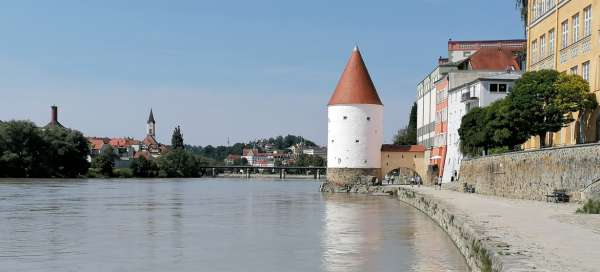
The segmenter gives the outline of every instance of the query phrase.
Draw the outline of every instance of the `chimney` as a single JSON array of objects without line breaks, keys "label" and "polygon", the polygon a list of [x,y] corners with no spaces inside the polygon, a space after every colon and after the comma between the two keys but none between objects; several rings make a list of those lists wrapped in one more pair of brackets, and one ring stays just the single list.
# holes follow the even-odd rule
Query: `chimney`
[{"label": "chimney", "polygon": [[52,105],[51,108],[51,123],[54,124],[58,123],[58,116],[57,118],[58,113],[58,109],[56,105]]}]

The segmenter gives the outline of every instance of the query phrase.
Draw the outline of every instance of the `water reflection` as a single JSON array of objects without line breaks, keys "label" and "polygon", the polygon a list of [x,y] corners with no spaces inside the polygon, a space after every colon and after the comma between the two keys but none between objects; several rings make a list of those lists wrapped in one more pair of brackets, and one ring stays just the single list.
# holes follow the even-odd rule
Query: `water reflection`
[{"label": "water reflection", "polygon": [[137,180],[131,180],[0,181],[0,271],[254,271],[464,271],[464,261],[442,231],[423,215],[393,199],[350,195],[324,195],[317,192],[319,183],[310,181],[286,182],[248,180]]}]

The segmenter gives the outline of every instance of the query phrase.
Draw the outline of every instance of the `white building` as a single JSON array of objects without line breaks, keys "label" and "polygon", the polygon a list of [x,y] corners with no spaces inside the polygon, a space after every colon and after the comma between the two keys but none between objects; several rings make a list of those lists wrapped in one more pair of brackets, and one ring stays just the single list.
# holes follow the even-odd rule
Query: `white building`
[{"label": "white building", "polygon": [[460,138],[458,133],[461,123],[462,117],[471,109],[477,107],[484,107],[495,101],[503,98],[511,91],[515,81],[521,77],[521,72],[509,72],[499,73],[495,75],[485,75],[464,84],[455,87],[448,90],[448,117],[447,150],[443,178],[443,182],[449,182],[456,179],[459,175],[460,165],[464,155],[460,152]]},{"label": "white building", "polygon": [[354,182],[362,175],[378,176],[381,168],[381,149],[383,142],[383,105],[378,95],[358,48],[355,48],[332,96],[328,105],[328,140],[327,153],[328,181],[340,185]]}]

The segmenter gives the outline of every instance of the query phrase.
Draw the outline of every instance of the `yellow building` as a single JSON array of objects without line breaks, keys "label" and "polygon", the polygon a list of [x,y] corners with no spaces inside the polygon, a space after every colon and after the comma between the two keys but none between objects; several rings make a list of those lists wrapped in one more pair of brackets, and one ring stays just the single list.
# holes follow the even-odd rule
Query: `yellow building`
[{"label": "yellow building", "polygon": [[[600,0],[530,0],[527,33],[528,44],[527,49],[527,70],[532,71],[544,69],[554,69],[560,72],[573,73],[580,75],[590,83],[590,89],[600,101],[600,26]],[[595,142],[600,141],[600,114],[597,110],[588,116],[579,116],[576,112],[573,116],[577,121],[564,128],[560,132],[549,134],[546,142],[555,146]],[[539,148],[539,139],[532,139],[525,144],[523,148]]]}]

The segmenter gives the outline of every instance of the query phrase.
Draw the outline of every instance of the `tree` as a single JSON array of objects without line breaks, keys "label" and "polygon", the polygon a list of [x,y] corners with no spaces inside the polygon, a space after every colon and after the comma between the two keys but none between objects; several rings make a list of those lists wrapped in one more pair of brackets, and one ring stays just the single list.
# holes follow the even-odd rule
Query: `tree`
[{"label": "tree", "polygon": [[164,177],[198,177],[202,175],[202,170],[201,172],[200,166],[204,164],[198,157],[185,150],[181,149],[175,149],[168,152],[157,159],[156,163],[158,167],[159,171],[159,176]]},{"label": "tree", "polygon": [[485,130],[486,123],[485,119],[487,114],[487,108],[474,108],[462,117],[461,125],[458,131],[460,138],[460,148],[462,153],[469,155],[479,155],[482,153],[487,154],[489,149],[492,145],[491,139],[486,129]]},{"label": "tree", "polygon": [[114,156],[108,153],[102,153],[92,159],[91,168],[95,169],[96,171],[97,172],[105,176],[109,177],[113,175],[114,163]]},{"label": "tree", "polygon": [[584,111],[596,107],[597,103],[594,96],[589,94],[589,86],[579,75],[571,75],[561,74],[553,70],[542,70],[540,71],[528,72],[522,75],[520,79],[516,81],[513,91],[509,95],[510,106],[509,109],[509,118],[527,127],[530,136],[539,136],[540,140],[540,146],[545,148],[546,144],[545,138],[548,132],[556,132],[574,120],[569,113],[577,111]]},{"label": "tree", "polygon": [[46,177],[48,170],[43,164],[43,154],[46,150],[46,146],[38,128],[31,121],[10,121],[0,124],[0,175],[6,177]]},{"label": "tree", "polygon": [[418,104],[414,103],[411,109],[408,126],[404,129],[400,129],[394,137],[394,144],[401,145],[413,145],[417,144],[417,105]]},{"label": "tree", "polygon": [[528,0],[515,0],[515,3],[516,7],[520,12],[521,19],[525,27],[527,25],[528,17]]},{"label": "tree", "polygon": [[52,177],[76,177],[86,174],[90,166],[87,160],[90,150],[88,141],[81,132],[60,127],[43,129],[41,134],[43,139],[46,144],[44,160],[44,164],[47,169],[47,176]]},{"label": "tree", "polygon": [[142,156],[139,157],[134,159],[131,163],[129,167],[131,170],[133,175],[137,177],[154,177],[158,175],[158,168],[155,162],[151,160],[149,160]]},{"label": "tree", "polygon": [[[580,76],[561,73],[556,83],[556,86],[558,90],[558,100],[563,103],[559,103],[560,111],[565,112],[579,112],[579,126],[580,142],[585,143],[586,141],[584,129],[587,125],[587,120],[592,110],[598,106],[598,103],[594,94],[590,93],[589,87],[589,83]],[[567,122],[571,122],[574,120],[571,115],[567,114]]]},{"label": "tree", "polygon": [[180,126],[177,126],[174,130],[172,137],[171,143],[173,149],[184,149],[184,143],[183,136],[181,132]]}]

